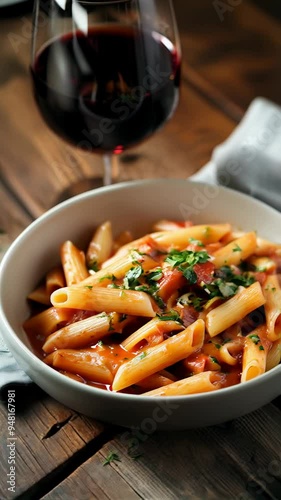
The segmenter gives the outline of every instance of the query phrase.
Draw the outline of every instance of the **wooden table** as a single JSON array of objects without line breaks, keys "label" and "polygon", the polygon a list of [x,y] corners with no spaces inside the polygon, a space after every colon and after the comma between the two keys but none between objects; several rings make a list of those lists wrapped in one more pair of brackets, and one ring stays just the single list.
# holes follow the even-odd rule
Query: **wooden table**
[{"label": "wooden table", "polygon": [[[29,397],[17,390],[16,437],[16,494],[9,492],[7,482],[7,404],[0,405],[3,458],[1,462],[1,498],[64,500],[73,499],[93,499],[132,500],[142,498],[151,500],[192,499],[281,499],[281,417],[279,400],[249,415],[221,426],[177,433],[155,433],[151,435],[130,431],[133,442],[139,441],[139,456],[137,460],[130,455],[130,441],[124,439],[124,431],[82,416],[63,406],[40,391]],[[270,1],[267,14],[251,1],[175,0],[183,51],[183,70],[181,103],[173,120],[160,132],[144,144],[125,154],[121,162],[121,179],[164,177],[187,178],[208,161],[214,147],[230,134],[255,96],[262,95],[281,104],[281,21],[275,4],[275,17],[270,15]],[[19,8],[17,16],[12,17],[5,11],[0,12],[0,139],[1,197],[0,228],[6,232],[10,242],[35,218],[55,204],[63,190],[72,184],[101,172],[102,166],[100,157],[86,155],[63,143],[45,126],[33,102],[28,68],[31,30],[30,3]],[[120,459],[105,466],[104,461],[110,452],[117,453]]]}]

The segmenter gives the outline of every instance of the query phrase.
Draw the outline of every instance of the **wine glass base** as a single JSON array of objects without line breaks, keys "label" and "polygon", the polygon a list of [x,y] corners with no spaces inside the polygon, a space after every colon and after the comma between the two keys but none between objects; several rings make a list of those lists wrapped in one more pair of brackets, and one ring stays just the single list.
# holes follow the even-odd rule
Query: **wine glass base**
[{"label": "wine glass base", "polygon": [[103,177],[96,177],[94,178],[82,179],[78,181],[71,185],[61,192],[57,200],[57,204],[68,199],[72,197],[91,190],[99,188],[104,186],[104,181]]}]

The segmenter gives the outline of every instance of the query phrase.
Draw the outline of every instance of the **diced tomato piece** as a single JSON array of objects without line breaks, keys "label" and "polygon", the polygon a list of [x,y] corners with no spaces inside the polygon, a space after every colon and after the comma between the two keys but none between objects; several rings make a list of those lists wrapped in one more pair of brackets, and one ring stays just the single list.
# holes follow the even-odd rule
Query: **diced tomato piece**
[{"label": "diced tomato piece", "polygon": [[256,280],[257,281],[262,285],[263,285],[266,279],[267,275],[266,273],[262,272],[256,272],[255,271],[254,276]]},{"label": "diced tomato piece", "polygon": [[203,281],[204,283],[209,284],[213,281],[213,275],[215,268],[214,264],[213,263],[208,261],[208,262],[197,264],[194,266],[194,270],[197,276],[197,283],[199,284]]},{"label": "diced tomato piece", "polygon": [[196,354],[191,356],[187,358],[183,361],[184,366],[191,372],[194,374],[202,373],[204,371],[207,360],[208,362],[208,357],[203,353],[199,353],[201,354]]},{"label": "diced tomato piece", "polygon": [[174,292],[182,287],[186,284],[186,280],[183,275],[179,270],[175,269],[166,271],[163,277],[159,282],[159,288],[158,295],[166,302],[172,294]]}]

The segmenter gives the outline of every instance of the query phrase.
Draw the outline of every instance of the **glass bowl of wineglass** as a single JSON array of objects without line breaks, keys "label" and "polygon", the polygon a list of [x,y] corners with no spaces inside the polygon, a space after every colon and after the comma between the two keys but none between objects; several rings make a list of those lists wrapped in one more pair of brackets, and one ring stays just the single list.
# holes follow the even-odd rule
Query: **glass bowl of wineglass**
[{"label": "glass bowl of wineglass", "polygon": [[31,70],[35,100],[45,121],[54,132],[71,144],[86,151],[104,155],[104,180],[96,179],[94,186],[110,184],[118,179],[118,172],[112,168],[113,158],[148,138],[171,118],[178,104],[179,94],[181,56],[179,39],[172,0],[103,0],[98,1],[66,0],[35,0]]}]

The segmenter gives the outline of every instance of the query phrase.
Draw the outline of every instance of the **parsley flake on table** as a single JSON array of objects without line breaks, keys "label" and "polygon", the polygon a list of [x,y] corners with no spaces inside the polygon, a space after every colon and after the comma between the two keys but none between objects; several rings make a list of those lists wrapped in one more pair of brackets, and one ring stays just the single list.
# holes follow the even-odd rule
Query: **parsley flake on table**
[{"label": "parsley flake on table", "polygon": [[110,452],[103,463],[103,466],[105,466],[111,463],[112,462],[121,462],[121,460],[116,452]]}]

